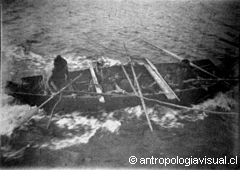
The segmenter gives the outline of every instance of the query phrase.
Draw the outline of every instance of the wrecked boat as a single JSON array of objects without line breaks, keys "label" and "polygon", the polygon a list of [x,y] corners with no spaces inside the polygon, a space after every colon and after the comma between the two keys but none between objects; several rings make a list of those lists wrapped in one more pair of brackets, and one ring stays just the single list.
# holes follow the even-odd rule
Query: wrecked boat
[{"label": "wrecked boat", "polygon": [[[57,95],[42,107],[48,112],[49,112],[61,97],[60,101],[57,105],[56,110],[66,113],[72,111],[86,111],[92,112],[102,110],[111,111],[127,107],[131,107],[141,105],[141,100],[134,92],[133,85],[135,89],[134,76],[132,70],[134,68],[138,82],[147,106],[156,105],[156,100],[185,106],[190,106],[193,104],[197,104],[207,99],[212,97],[217,93],[221,91],[223,92],[229,90],[236,82],[223,75],[221,71],[208,59],[203,59],[201,60],[192,61],[193,64],[205,70],[206,72],[204,72],[194,67],[190,67],[198,76],[198,78],[184,81],[185,86],[181,88],[173,88],[170,83],[168,89],[173,90],[170,92],[164,90],[165,88],[160,86],[158,81],[162,81],[166,84],[165,78],[169,69],[176,71],[179,63],[160,63],[152,65],[150,69],[148,65],[140,63],[121,65],[117,65],[109,67],[104,67],[99,71],[98,67],[77,71],[69,72],[70,79],[72,80],[81,74],[80,78],[72,83],[72,88],[65,89],[62,93],[62,95]],[[5,93],[12,96],[23,104],[28,104],[32,106],[39,106],[51,97],[51,95],[45,95],[42,80],[43,78],[41,74],[36,76],[22,77],[20,83],[12,81],[8,81],[5,88]],[[209,74],[212,74],[221,79],[212,78]],[[169,93],[173,93],[175,97],[169,97]],[[133,86],[130,86],[129,80],[132,82]],[[161,77],[161,80],[157,80],[156,77]]]}]

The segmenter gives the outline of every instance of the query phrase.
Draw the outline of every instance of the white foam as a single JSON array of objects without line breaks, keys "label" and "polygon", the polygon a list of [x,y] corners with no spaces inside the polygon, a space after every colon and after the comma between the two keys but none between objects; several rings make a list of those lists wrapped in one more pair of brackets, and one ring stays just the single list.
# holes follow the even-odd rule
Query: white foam
[{"label": "white foam", "polygon": [[90,118],[82,116],[79,112],[73,112],[72,114],[66,115],[57,118],[59,119],[54,123],[60,128],[66,128],[69,130],[76,130],[76,131],[83,127],[84,131],[84,134],[80,135],[76,135],[75,133],[74,138],[71,133],[69,133],[65,135],[65,139],[55,139],[50,141],[50,143],[44,144],[44,147],[48,147],[55,150],[74,145],[88,143],[89,139],[94,136],[98,129],[102,129],[102,130],[111,132],[112,133],[118,133],[118,131],[121,125],[121,122],[112,118],[113,115],[109,117],[106,117],[105,121],[102,122],[95,118],[91,117]]},{"label": "white foam", "polygon": [[221,92],[217,94],[213,99],[209,99],[197,105],[193,105],[192,108],[195,109],[201,109],[205,110],[206,109],[210,109],[212,110],[217,108],[218,107],[226,111],[230,111],[233,107],[237,107],[238,103],[233,98],[229,97],[227,93],[225,94],[224,94]]},{"label": "white foam", "polygon": [[69,71],[75,71],[80,70],[87,69],[91,67],[95,67],[97,61],[105,63],[103,65],[103,67],[110,67],[115,65],[119,65],[121,64],[119,60],[116,60],[101,56],[101,57],[92,58],[88,58],[85,56],[69,56],[65,57],[63,56],[67,61],[68,63]]},{"label": "white foam", "polygon": [[0,105],[0,135],[5,135],[10,136],[15,128],[19,125],[18,122],[21,121],[25,114],[26,115],[27,113],[31,113],[29,112],[31,108],[31,107],[27,105],[15,105],[11,106],[7,105],[4,105],[2,108]]},{"label": "white foam", "polygon": [[102,124],[102,128],[113,133],[119,130],[120,125],[121,127],[121,122],[114,120],[108,120]]},{"label": "white foam", "polygon": [[[205,113],[201,113],[197,112],[194,114],[191,112],[192,113],[182,115],[180,110],[176,110],[161,106],[155,105],[157,106],[151,107],[147,107],[147,111],[148,113],[149,119],[157,125],[158,125],[163,128],[183,128],[184,126],[185,125],[179,121],[184,120],[192,122],[194,121],[202,120],[207,116]],[[143,116],[145,117],[144,111],[140,105],[139,105],[135,107],[128,107],[123,110],[129,114],[128,117],[129,119],[133,119],[137,118],[140,122],[142,120]]]}]

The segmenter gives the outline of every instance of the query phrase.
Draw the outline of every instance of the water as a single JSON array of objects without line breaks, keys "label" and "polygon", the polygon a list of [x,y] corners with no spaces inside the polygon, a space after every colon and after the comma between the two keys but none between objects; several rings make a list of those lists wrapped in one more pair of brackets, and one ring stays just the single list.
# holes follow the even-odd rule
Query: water
[{"label": "water", "polygon": [[[3,48],[3,56],[12,67],[12,69],[20,73],[27,70],[38,70],[46,65],[55,55],[60,54],[65,57],[68,61],[73,60],[81,56],[102,55],[113,59],[117,59],[123,62],[126,61],[126,56],[106,49],[93,42],[94,41],[108,48],[116,50],[125,54],[124,43],[132,55],[138,55],[149,58],[155,62],[163,62],[174,61],[176,60],[158,51],[143,43],[140,39],[144,39],[156,45],[167,49],[183,57],[191,59],[199,59],[209,57],[236,57],[238,53],[238,48],[226,42],[238,43],[239,34],[239,7],[240,5],[238,1],[216,1],[212,0],[190,1],[185,0],[177,1],[151,0],[75,0],[68,1],[62,0],[42,1],[30,0],[23,0],[19,1],[3,1],[3,36],[2,40]],[[42,60],[18,54],[22,46],[29,46],[31,51],[42,56]],[[25,65],[33,65],[29,68]],[[26,41],[31,42],[27,45]]]},{"label": "water", "polygon": [[[124,43],[131,54],[149,58],[155,63],[177,61],[173,58],[160,52],[141,41],[142,39],[189,59],[200,59],[209,57],[220,58],[238,57],[239,53],[237,46],[239,38],[239,29],[240,5],[239,1],[227,0],[181,0],[177,1],[169,0],[55,0],[48,1],[44,0],[40,1],[34,0],[3,0],[2,25],[2,58],[3,75],[4,80],[31,74],[40,74],[42,69],[59,53],[68,60],[70,70],[78,69],[76,65],[82,66],[84,62],[102,56],[126,62]],[[154,127],[155,135],[149,132],[146,119],[141,120],[134,118],[129,121],[130,117],[124,119],[120,116],[122,124],[118,135],[109,133],[100,135],[96,130],[87,145],[81,145],[72,148],[84,155],[81,161],[66,160],[68,163],[85,164],[82,160],[89,160],[91,165],[130,167],[128,161],[129,154],[136,154],[143,157],[154,155],[158,157],[173,157],[177,155],[185,157],[202,157],[207,156],[212,157],[233,156],[237,151],[237,142],[238,138],[235,134],[238,128],[235,115],[212,115],[192,123],[186,122],[178,122],[173,114],[173,122],[180,123],[178,128],[163,128],[167,125],[162,126],[160,119],[153,118],[156,122]],[[32,156],[30,152],[26,158],[33,158],[22,165],[56,166],[62,165],[66,157],[58,158],[59,153],[53,154],[45,150],[43,156],[37,152]],[[54,129],[35,136],[47,142],[58,132],[60,134],[65,133],[58,129]],[[46,127],[47,118],[44,123],[38,122],[35,128],[41,131]],[[26,130],[27,134],[23,141],[34,138],[34,132]],[[113,115],[126,115],[128,111],[115,111]],[[30,54],[24,53],[24,48],[30,49]],[[112,51],[106,48],[114,49],[117,53]],[[55,160],[50,161],[44,157]],[[206,169],[212,167],[205,165]],[[100,44],[107,47],[103,48]]]}]

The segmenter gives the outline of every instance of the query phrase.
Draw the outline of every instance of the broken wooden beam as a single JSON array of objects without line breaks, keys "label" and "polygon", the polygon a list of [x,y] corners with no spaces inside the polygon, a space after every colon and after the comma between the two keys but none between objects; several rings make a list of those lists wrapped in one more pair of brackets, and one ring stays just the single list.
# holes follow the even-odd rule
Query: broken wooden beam
[{"label": "broken wooden beam", "polygon": [[51,100],[57,95],[67,88],[70,85],[76,81],[82,74],[80,74],[69,83],[61,89],[56,93],[52,94],[50,98],[49,98],[44,102],[40,105],[41,106],[31,108],[31,110],[29,110],[29,112],[21,118],[21,121],[20,119],[16,127],[14,128],[16,128],[20,126],[24,123],[28,121],[31,117],[38,113],[39,109],[41,108]]},{"label": "broken wooden beam", "polygon": [[[184,59],[184,58],[177,55],[163,48],[158,47],[144,40],[141,40],[144,42],[152,46],[152,47],[156,47],[155,48],[168,54],[181,61]],[[215,78],[219,79],[219,77],[207,71],[196,65],[191,62],[190,61],[190,65],[195,68],[205,73],[206,74],[207,74]],[[225,86],[230,87],[232,87],[230,84],[224,81]]]},{"label": "broken wooden beam", "polygon": [[[102,93],[102,89],[101,89],[99,84],[94,70],[93,67],[90,67],[90,70],[93,82],[97,93],[100,94]],[[103,103],[105,103],[105,100],[103,96],[101,95],[98,96],[100,102]]]},{"label": "broken wooden beam", "polygon": [[149,72],[159,86],[166,94],[165,94],[168,99],[176,99],[180,101],[180,100],[173,90],[171,88],[164,79],[158,71],[156,67],[153,65],[151,61],[146,58],[145,58],[148,64],[149,65],[145,64],[144,65],[145,67]]}]

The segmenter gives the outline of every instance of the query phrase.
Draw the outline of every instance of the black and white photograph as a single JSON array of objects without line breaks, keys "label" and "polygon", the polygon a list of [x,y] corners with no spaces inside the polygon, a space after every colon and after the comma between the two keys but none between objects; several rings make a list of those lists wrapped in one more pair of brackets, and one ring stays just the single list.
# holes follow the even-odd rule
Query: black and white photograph
[{"label": "black and white photograph", "polygon": [[1,10],[0,27],[1,31],[0,118],[0,169],[205,169],[240,169],[239,112],[239,43],[240,21],[240,0],[235,0],[1,0]]}]

